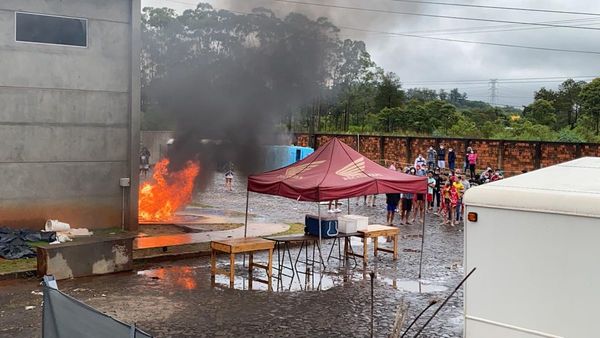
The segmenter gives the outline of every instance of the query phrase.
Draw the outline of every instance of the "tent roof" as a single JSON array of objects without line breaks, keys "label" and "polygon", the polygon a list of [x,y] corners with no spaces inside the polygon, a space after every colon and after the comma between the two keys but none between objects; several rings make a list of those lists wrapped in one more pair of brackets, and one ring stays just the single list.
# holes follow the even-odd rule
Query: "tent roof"
[{"label": "tent roof", "polygon": [[585,157],[579,159],[548,167],[469,189],[465,194],[464,200],[466,205],[505,209],[551,213],[595,217],[600,217],[600,167],[600,157]]},{"label": "tent roof", "polygon": [[306,158],[289,166],[257,175],[253,175],[248,178],[248,190],[259,193],[282,196],[303,201],[326,201],[374,194],[406,192],[426,193],[427,189],[427,178],[405,174],[388,169],[370,160],[336,138],[335,137]]}]

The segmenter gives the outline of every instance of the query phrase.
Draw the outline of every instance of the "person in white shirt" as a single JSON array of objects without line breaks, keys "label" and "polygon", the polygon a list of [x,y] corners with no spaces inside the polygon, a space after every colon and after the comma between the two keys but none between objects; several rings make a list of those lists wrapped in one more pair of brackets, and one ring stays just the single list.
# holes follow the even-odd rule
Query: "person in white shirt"
[{"label": "person in white shirt", "polygon": [[425,167],[427,163],[426,162],[425,158],[421,155],[423,154],[419,154],[417,158],[415,159],[414,164],[414,168],[421,167]]}]

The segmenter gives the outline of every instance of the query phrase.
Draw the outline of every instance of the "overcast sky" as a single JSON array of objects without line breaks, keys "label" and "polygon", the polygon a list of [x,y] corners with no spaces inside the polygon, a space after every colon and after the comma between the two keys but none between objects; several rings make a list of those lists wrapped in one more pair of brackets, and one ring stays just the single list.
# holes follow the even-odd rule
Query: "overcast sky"
[{"label": "overcast sky", "polygon": [[[519,106],[532,102],[533,91],[541,87],[558,88],[559,80],[538,79],[552,77],[578,77],[600,75],[600,16],[499,10],[407,3],[391,0],[296,0],[301,2],[402,12],[528,22],[542,22],[563,25],[597,28],[597,30],[532,26],[513,24],[460,20],[406,15],[286,3],[273,0],[204,0],[216,8],[247,12],[256,7],[267,7],[282,17],[291,11],[301,12],[312,18],[326,16],[336,25],[342,28],[341,37],[364,40],[374,61],[386,70],[396,72],[403,83],[403,87],[457,88],[467,93],[470,99],[489,102],[491,93],[489,79],[497,79],[497,103]],[[501,0],[431,0],[438,2],[545,9],[565,11],[600,13],[600,1],[596,0]],[[381,32],[404,33],[432,37],[564,49],[594,51],[599,54],[569,53],[533,50],[434,40],[360,31],[360,29]],[[142,6],[169,7],[181,11],[187,8],[194,8],[197,2],[193,0],[142,0]],[[482,80],[479,82],[465,82],[465,80]],[[528,78],[532,80],[504,80]]]}]

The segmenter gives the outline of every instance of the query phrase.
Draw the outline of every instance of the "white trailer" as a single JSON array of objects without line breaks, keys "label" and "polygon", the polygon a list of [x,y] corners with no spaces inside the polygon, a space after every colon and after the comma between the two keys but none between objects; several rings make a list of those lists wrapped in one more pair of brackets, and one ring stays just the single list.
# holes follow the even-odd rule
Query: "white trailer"
[{"label": "white trailer", "polygon": [[600,158],[586,157],[473,188],[465,193],[466,216],[477,217],[476,221],[465,220],[465,272],[478,268],[465,284],[464,301],[465,324],[464,338],[503,338],[556,337],[577,338],[600,337]]}]

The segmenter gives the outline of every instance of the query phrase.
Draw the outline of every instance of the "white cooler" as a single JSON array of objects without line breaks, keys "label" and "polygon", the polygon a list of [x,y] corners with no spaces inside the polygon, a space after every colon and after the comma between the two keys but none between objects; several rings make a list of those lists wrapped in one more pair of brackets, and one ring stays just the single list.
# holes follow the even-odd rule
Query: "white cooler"
[{"label": "white cooler", "polygon": [[338,217],[338,232],[345,233],[352,233],[356,232],[360,230],[366,230],[368,226],[368,217],[356,215],[343,215]]}]

